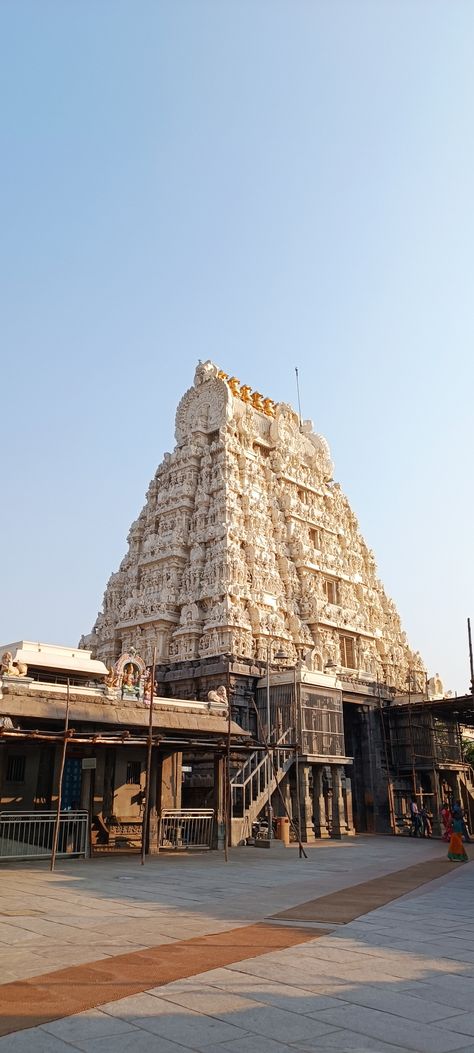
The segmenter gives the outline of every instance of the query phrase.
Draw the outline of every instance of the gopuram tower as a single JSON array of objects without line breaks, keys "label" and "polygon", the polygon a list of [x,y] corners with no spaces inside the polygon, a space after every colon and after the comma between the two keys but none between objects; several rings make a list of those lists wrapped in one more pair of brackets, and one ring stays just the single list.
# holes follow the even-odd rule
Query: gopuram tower
[{"label": "gopuram tower", "polygon": [[[298,817],[304,839],[390,829],[386,790],[390,780],[382,710],[398,695],[423,693],[426,678],[420,655],[411,651],[394,604],[378,579],[374,556],[359,532],[358,522],[339,484],[335,482],[328,443],[286,403],[276,403],[206,362],[197,366],[194,383],[177,408],[174,452],[166,454],[149,486],[145,505],[128,533],[128,552],[107,585],[102,609],[91,634],[80,641],[111,667],[123,653],[134,649],[149,666],[156,650],[156,698],[205,699],[218,689],[228,694],[234,718],[260,740],[268,724],[272,743],[293,743],[281,770],[256,781],[239,768],[232,784],[233,838],[247,837],[272,796],[277,813],[285,793],[288,813]],[[191,755],[183,788],[188,806],[206,803],[213,779],[205,765]],[[253,765],[261,772],[262,762],[258,744]],[[401,780],[389,793],[410,791]]]},{"label": "gopuram tower", "polygon": [[92,633],[81,641],[109,665],[132,646],[150,664],[155,645],[161,678],[166,678],[169,693],[185,695],[209,688],[217,658],[231,657],[248,670],[266,661],[269,640],[274,651],[284,650],[290,666],[305,660],[311,670],[335,669],[352,679],[376,680],[404,692],[409,672],[422,683],[423,663],[410,649],[395,606],[378,579],[374,555],[360,535],[356,518],[339,484],[335,482],[328,443],[287,404],[274,402],[228,376],[209,361],[197,366],[193,385],[184,395],[177,408],[174,452],[166,454],[150,484],[143,509],[129,530],[127,554],[107,585],[102,608]]}]

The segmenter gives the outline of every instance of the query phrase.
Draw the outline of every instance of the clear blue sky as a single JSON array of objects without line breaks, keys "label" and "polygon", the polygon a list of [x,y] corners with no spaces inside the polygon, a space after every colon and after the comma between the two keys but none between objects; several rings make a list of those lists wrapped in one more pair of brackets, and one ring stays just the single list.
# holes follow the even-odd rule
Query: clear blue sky
[{"label": "clear blue sky", "polygon": [[301,370],[303,412],[330,441],[338,478],[352,502],[388,590],[398,606],[411,643],[454,690],[465,691],[469,680],[465,618],[474,613],[472,546],[474,145],[473,0],[191,0],[69,0],[3,0],[0,9],[1,176],[0,215],[2,530],[0,641],[24,637],[73,644],[93,623],[108,576],[124,554],[127,529],[141,508],[148,482],[173,439],[175,406],[192,379],[196,361],[209,358],[274,399],[294,401],[294,365]]}]

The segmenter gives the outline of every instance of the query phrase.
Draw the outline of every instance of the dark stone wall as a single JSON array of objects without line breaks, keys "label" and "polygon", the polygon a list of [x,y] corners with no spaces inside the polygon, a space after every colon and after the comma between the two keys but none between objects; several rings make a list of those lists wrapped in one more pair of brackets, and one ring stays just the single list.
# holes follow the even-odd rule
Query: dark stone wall
[{"label": "dark stone wall", "polygon": [[233,718],[246,730],[255,731],[254,702],[257,682],[265,670],[251,663],[235,662],[224,657],[220,659],[209,659],[199,663],[193,662],[158,668],[156,678],[157,693],[163,697],[189,699],[205,701],[209,691],[216,690],[220,685],[225,685],[231,706]]},{"label": "dark stone wall", "polygon": [[385,756],[378,705],[373,700],[365,699],[362,704],[344,701],[344,722],[346,753],[354,758],[352,769],[347,771],[352,781],[354,820],[357,833],[383,833],[390,832],[390,823]]}]

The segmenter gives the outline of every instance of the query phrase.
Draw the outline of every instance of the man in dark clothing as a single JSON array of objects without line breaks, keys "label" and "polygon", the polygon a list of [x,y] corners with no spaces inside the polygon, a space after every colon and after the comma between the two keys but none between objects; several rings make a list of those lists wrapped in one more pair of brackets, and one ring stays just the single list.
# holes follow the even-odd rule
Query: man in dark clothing
[{"label": "man in dark clothing", "polygon": [[432,832],[431,817],[425,805],[421,808],[421,813],[422,831],[423,837],[431,838]]},{"label": "man in dark clothing", "polygon": [[414,797],[412,799],[410,805],[411,827],[409,832],[409,836],[423,836],[423,832],[422,823],[417,803]]}]

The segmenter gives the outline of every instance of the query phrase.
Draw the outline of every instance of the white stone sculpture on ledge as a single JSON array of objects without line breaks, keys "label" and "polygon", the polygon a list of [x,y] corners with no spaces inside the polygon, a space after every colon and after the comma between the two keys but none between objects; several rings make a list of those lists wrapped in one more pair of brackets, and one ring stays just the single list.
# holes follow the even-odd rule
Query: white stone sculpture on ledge
[{"label": "white stone sculpture on ledge", "polygon": [[14,662],[12,654],[10,651],[6,651],[2,656],[0,670],[1,675],[4,677],[25,677],[27,674],[27,664],[19,662]]}]

